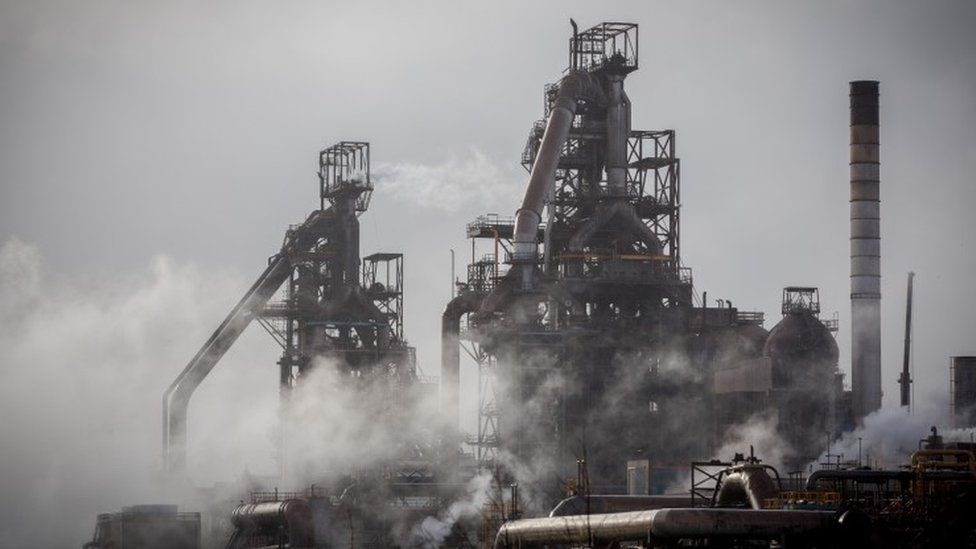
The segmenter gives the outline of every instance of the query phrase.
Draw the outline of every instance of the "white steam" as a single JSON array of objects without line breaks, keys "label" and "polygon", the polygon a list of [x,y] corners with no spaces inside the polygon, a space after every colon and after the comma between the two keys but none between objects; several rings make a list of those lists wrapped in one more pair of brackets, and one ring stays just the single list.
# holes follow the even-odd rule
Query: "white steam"
[{"label": "white steam", "polygon": [[[911,454],[919,448],[919,442],[930,434],[931,427],[936,426],[946,442],[955,441],[970,442],[976,433],[973,429],[944,430],[940,427],[942,418],[939,407],[933,407],[923,410],[917,410],[915,414],[909,414],[904,408],[884,408],[873,413],[865,418],[861,427],[845,434],[831,444],[831,461],[836,462],[839,455],[841,461],[857,462],[860,454],[860,461],[863,465],[879,468],[895,469],[909,462]],[[827,461],[826,450],[812,466],[815,470],[819,464]],[[933,397],[928,402],[944,402],[944,399],[937,399]]]},{"label": "white steam", "polygon": [[368,472],[372,469],[402,458],[422,459],[437,436],[433,431],[437,409],[436,391],[426,395],[419,392],[411,393],[397,383],[410,383],[387,372],[357,375],[351,374],[333,361],[318,359],[309,373],[301,377],[284,407],[285,453],[284,480],[291,489],[301,489],[311,484],[341,475]]},{"label": "white steam", "polygon": [[[230,274],[209,272],[177,263],[163,256],[156,257],[146,271],[97,283],[53,282],[44,269],[40,250],[15,238],[0,245],[0,415],[0,464],[0,543],[7,546],[76,547],[90,537],[97,513],[114,511],[125,505],[158,502],[182,503],[182,494],[163,490],[156,481],[160,454],[161,394],[246,286],[246,281]],[[242,367],[242,356],[234,355],[234,367],[214,374],[226,379],[203,387],[191,408],[191,466],[198,477],[229,480],[247,464],[260,465],[262,456],[270,462],[267,426],[259,420],[266,412],[274,422],[274,395],[255,395],[249,390],[256,378],[268,377],[267,385],[273,389],[274,372]],[[247,402],[228,411],[220,412],[221,405]],[[242,355],[255,355],[245,340]]]},{"label": "white steam", "polygon": [[737,452],[749,457],[751,448],[754,455],[765,463],[778,467],[784,462],[786,457],[792,452],[792,448],[780,437],[777,431],[778,416],[773,409],[765,413],[754,415],[745,421],[734,425],[727,430],[722,445],[716,452],[715,457],[724,461],[729,461]]},{"label": "white steam", "polygon": [[462,207],[503,207],[507,210],[511,206],[509,197],[521,195],[526,175],[517,166],[503,167],[495,163],[482,152],[473,149],[463,156],[454,156],[437,165],[406,163],[391,164],[381,163],[374,167],[373,174],[377,188],[387,195],[394,197],[399,201],[407,201],[414,205],[446,212],[456,211]]},{"label": "white steam", "polygon": [[491,476],[487,474],[480,474],[468,481],[466,497],[451,504],[436,517],[427,517],[413,527],[405,546],[413,548],[434,549],[438,548],[451,533],[457,523],[462,520],[477,517],[488,502],[491,494]]}]

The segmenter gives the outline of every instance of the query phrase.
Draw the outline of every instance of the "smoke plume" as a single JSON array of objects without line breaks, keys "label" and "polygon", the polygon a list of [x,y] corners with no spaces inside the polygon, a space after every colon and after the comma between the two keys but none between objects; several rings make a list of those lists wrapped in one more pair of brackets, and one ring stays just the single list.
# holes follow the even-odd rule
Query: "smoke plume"
[{"label": "smoke plume", "polygon": [[[167,489],[158,479],[160,447],[161,394],[247,283],[231,273],[206,271],[158,255],[144,271],[103,283],[56,279],[46,271],[42,255],[36,247],[15,238],[0,245],[0,413],[0,462],[4,463],[0,484],[0,537],[4,546],[77,547],[91,536],[97,514],[140,503],[183,503],[186,491]],[[247,356],[261,356],[246,337],[232,359],[236,371],[214,372],[221,382],[203,387],[191,408],[191,472],[200,479],[230,480],[249,463],[260,471],[270,457],[267,424],[260,421],[266,411],[274,421],[274,394],[254,393],[255,385],[273,386],[274,372],[247,367]],[[221,411],[230,402],[248,404]]]}]

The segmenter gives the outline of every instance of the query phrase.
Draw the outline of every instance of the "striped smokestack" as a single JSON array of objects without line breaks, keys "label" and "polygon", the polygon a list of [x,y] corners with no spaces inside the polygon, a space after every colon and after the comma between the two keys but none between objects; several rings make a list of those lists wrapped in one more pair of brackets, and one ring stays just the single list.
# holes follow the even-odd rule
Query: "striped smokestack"
[{"label": "striped smokestack", "polygon": [[852,330],[852,383],[854,414],[860,419],[881,407],[880,261],[880,187],[879,164],[879,83],[875,81],[855,81],[850,83],[850,210],[851,232],[850,239]]}]

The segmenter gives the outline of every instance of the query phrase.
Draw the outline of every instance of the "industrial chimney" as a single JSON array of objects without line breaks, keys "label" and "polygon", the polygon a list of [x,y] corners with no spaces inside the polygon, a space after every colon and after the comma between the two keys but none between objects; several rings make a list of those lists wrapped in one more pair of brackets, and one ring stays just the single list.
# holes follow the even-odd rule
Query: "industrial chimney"
[{"label": "industrial chimney", "polygon": [[881,407],[880,258],[879,94],[879,83],[875,81],[852,81],[850,85],[850,210],[851,232],[850,236],[852,335],[852,383],[854,414],[859,420]]}]

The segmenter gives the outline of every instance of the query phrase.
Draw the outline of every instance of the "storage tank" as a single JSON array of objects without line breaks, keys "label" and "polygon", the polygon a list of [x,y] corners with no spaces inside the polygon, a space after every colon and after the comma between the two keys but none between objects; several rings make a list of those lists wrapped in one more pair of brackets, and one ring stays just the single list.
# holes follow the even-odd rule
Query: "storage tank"
[{"label": "storage tank", "polygon": [[785,316],[770,332],[762,353],[772,361],[773,388],[802,388],[828,382],[833,378],[837,365],[839,353],[837,343],[828,329],[818,318],[810,314],[797,313]]},{"label": "storage tank", "polygon": [[771,359],[772,371],[772,384],[774,389],[799,389],[823,386],[832,382],[836,371],[839,353],[837,344],[831,332],[818,318],[820,310],[817,288],[788,287],[784,289],[783,318],[770,330],[763,349],[763,355]]},{"label": "storage tank", "polygon": [[762,352],[769,362],[771,370],[771,388],[769,396],[769,407],[776,412],[778,434],[785,443],[783,466],[793,470],[800,470],[818,457],[823,449],[827,438],[837,434],[837,407],[843,390],[838,391],[837,376],[838,346],[831,332],[818,317],[820,310],[818,289],[805,287],[789,287],[784,289],[782,319],[770,332]]}]

